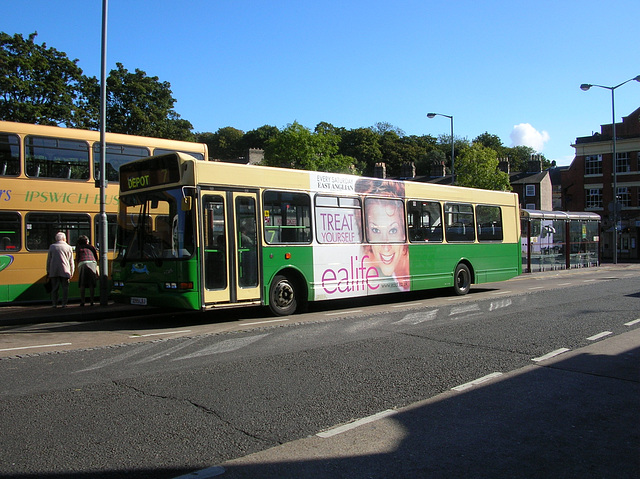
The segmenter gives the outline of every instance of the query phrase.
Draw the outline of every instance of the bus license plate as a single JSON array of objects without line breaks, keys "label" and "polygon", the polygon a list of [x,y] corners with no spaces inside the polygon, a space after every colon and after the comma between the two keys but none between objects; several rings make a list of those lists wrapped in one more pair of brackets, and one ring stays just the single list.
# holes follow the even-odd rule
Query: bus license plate
[{"label": "bus license plate", "polygon": [[134,305],[143,305],[141,306],[147,305],[147,298],[141,297],[132,297],[131,300],[131,304]]}]

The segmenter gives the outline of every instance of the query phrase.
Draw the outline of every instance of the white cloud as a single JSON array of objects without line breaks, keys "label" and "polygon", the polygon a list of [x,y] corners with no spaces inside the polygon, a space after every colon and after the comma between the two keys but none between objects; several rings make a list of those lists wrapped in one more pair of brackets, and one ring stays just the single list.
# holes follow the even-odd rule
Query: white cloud
[{"label": "white cloud", "polygon": [[534,128],[530,123],[522,123],[514,126],[510,136],[512,142],[512,146],[527,146],[532,148],[537,152],[542,152],[544,145],[550,138],[549,134],[545,131],[540,132]]}]

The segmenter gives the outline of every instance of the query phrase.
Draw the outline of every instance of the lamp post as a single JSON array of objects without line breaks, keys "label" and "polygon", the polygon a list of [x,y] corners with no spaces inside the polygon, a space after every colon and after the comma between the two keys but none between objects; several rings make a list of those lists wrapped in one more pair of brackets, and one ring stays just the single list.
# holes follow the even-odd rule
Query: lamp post
[{"label": "lamp post", "polygon": [[639,75],[612,87],[594,84],[581,84],[580,87],[582,91],[587,91],[592,87],[597,87],[610,90],[611,91],[612,113],[612,147],[613,183],[613,209],[614,239],[613,262],[616,265],[618,261],[618,256],[617,252],[618,248],[618,230],[617,226],[618,206],[617,179],[617,163],[616,140],[616,129],[615,106],[615,97],[614,93],[616,89],[625,84],[634,80],[640,82],[640,75]]},{"label": "lamp post", "polygon": [[453,116],[443,114],[435,113],[428,113],[427,116],[430,119],[436,116],[441,116],[449,118],[451,123],[451,181],[452,185],[455,184],[455,179],[454,164],[455,166],[454,157],[454,128],[453,123],[454,121]]}]

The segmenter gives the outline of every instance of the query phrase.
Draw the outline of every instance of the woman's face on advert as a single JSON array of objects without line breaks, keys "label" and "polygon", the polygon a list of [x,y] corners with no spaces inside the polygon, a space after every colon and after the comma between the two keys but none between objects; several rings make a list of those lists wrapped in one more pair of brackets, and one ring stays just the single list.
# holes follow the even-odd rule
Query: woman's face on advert
[{"label": "woman's face on advert", "polygon": [[401,202],[397,200],[371,200],[366,203],[367,213],[367,237],[371,245],[371,249],[375,259],[384,275],[391,276],[401,256],[403,250],[405,238],[404,223],[404,216]]}]

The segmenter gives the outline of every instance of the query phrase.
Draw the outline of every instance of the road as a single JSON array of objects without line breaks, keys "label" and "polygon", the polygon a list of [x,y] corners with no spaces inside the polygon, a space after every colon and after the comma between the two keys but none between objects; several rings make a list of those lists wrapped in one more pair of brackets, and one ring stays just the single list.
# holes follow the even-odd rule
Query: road
[{"label": "road", "polygon": [[474,293],[463,298],[426,294],[364,302],[316,306],[310,314],[274,319],[258,309],[200,315],[155,312],[142,316],[127,309],[108,319],[82,316],[70,307],[66,317],[40,321],[26,314],[0,317],[0,419],[1,423],[0,476],[9,478],[44,477],[144,477],[173,478],[199,470],[193,477],[452,477],[639,477],[640,361],[640,267],[612,266],[581,271],[527,275],[510,281],[474,288]]}]

